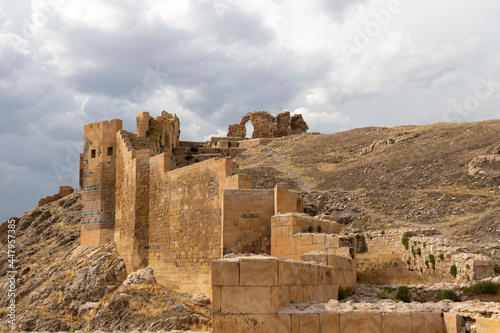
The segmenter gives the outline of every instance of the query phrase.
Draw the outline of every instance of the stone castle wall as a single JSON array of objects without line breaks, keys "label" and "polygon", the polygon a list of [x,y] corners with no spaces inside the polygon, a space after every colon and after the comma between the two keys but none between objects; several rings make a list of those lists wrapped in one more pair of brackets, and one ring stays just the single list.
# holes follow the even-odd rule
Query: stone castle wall
[{"label": "stone castle wall", "polygon": [[82,178],[83,176],[82,189],[83,214],[81,233],[81,244],[96,245],[112,241],[114,237],[115,213],[116,167],[115,162],[116,148],[116,132],[122,129],[122,120],[114,120],[85,125],[85,134],[84,151],[82,157]]},{"label": "stone castle wall", "polygon": [[[137,116],[137,135],[121,129],[121,121],[115,120],[85,125],[85,150],[81,157],[83,203],[82,244],[95,245],[115,241],[118,251],[123,258],[129,273],[149,265],[154,269],[158,282],[181,291],[199,291],[211,296],[211,262],[222,257],[224,253],[260,252],[270,253],[271,216],[276,212],[275,205],[284,211],[295,212],[302,209],[302,201],[284,185],[280,185],[274,190],[251,189],[251,176],[236,174],[238,165],[227,158],[212,158],[172,170],[173,155],[178,145],[179,122],[176,116],[163,112],[161,117],[153,118],[146,112]],[[203,156],[215,148],[196,149]]]},{"label": "stone castle wall", "polygon": [[162,166],[162,160],[151,161],[152,167],[150,177],[149,253],[148,258],[149,265],[153,268],[158,282],[179,290],[192,292],[196,291],[211,295],[210,287],[211,281],[211,261],[222,257],[222,226],[221,221],[222,209],[221,198],[225,185],[226,177],[230,176],[234,165],[227,159],[212,159],[179,169],[168,172],[161,172]]}]

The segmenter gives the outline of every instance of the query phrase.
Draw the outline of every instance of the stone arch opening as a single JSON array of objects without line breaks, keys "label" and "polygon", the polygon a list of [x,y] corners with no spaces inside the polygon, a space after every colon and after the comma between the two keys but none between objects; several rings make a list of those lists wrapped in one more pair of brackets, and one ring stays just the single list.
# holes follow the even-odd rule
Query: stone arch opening
[{"label": "stone arch opening", "polygon": [[244,126],[245,126],[246,130],[246,138],[252,138],[253,133],[254,131],[254,127],[251,121],[247,121]]}]

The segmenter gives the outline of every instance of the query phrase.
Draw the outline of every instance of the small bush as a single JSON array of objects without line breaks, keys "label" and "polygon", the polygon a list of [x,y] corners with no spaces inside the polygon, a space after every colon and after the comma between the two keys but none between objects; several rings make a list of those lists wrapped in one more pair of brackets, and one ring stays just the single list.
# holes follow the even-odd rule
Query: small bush
[{"label": "small bush", "polygon": [[358,241],[361,237],[361,235],[357,234],[356,233],[355,237]]},{"label": "small bush", "polygon": [[498,294],[498,293],[500,289],[500,284],[489,281],[482,281],[477,283],[471,287],[471,291],[476,294],[490,294],[494,295]]},{"label": "small bush", "polygon": [[439,257],[443,262],[444,258],[444,254],[442,252],[440,255],[439,253]]},{"label": "small bush", "polygon": [[185,159],[189,161],[190,160],[194,158],[192,155],[188,155],[184,157],[186,158]]},{"label": "small bush", "polygon": [[194,146],[192,146],[191,148],[190,146],[190,151],[193,152],[198,152],[198,148]]},{"label": "small bush", "polygon": [[456,277],[457,273],[457,269],[456,265],[452,265],[450,268],[450,275],[454,277]]},{"label": "small bush", "polygon": [[399,300],[406,303],[409,303],[411,300],[409,292],[409,288],[406,286],[400,286],[397,291],[396,298],[396,300]]},{"label": "small bush", "polygon": [[309,232],[312,233],[314,229],[313,226],[309,226],[308,229]]},{"label": "small bush", "polygon": [[447,299],[451,300],[455,302],[459,302],[460,300],[458,296],[452,290],[444,289],[445,290],[440,290],[437,294],[437,300],[440,301],[446,299]]},{"label": "small bush", "polygon": [[392,288],[388,287],[384,287],[382,290],[382,293],[380,295],[381,298],[386,299],[393,299],[394,295],[394,290]]},{"label": "small bush", "polygon": [[468,293],[470,290],[470,288],[468,287],[464,287],[460,290],[464,293]]},{"label": "small bush", "polygon": [[423,273],[423,269],[424,268],[420,267],[420,272]]},{"label": "small bush", "polygon": [[414,234],[414,233],[410,231],[409,231],[405,233],[404,237],[409,238],[415,235]]},{"label": "small bush", "polygon": [[344,235],[349,235],[349,233],[347,232],[345,232]]},{"label": "small bush", "polygon": [[465,266],[468,271],[470,268],[469,264],[465,264],[467,265]]},{"label": "small bush", "polygon": [[427,260],[426,259],[425,264],[427,267],[427,268],[431,268],[429,266],[429,261]]},{"label": "small bush", "polygon": [[416,251],[417,255],[421,256],[421,249],[419,248],[418,247]]},{"label": "small bush", "polygon": [[428,302],[425,298],[421,297],[416,300],[417,301],[421,303],[425,303]]},{"label": "small bush", "polygon": [[407,261],[407,265],[410,266],[411,265],[411,261],[409,258]]},{"label": "small bush", "polygon": [[435,262],[435,258],[433,254],[429,254],[429,262],[432,264],[436,263]]},{"label": "small bush", "polygon": [[373,236],[369,234],[368,233],[368,237],[371,241],[373,238]]},{"label": "small bush", "polygon": [[341,286],[340,285],[338,292],[338,299],[339,301],[351,296],[354,295],[354,292],[352,288],[348,286],[344,288]]},{"label": "small bush", "polygon": [[317,228],[317,232],[320,233],[322,232],[322,228],[321,225],[318,225]]},{"label": "small bush", "polygon": [[423,244],[423,248],[425,248],[427,244],[425,241]]},{"label": "small bush", "polygon": [[385,231],[383,229],[381,232],[381,235],[384,235],[385,233]]},{"label": "small bush", "polygon": [[409,247],[409,242],[408,238],[404,237],[402,239],[402,243],[404,246],[407,251]]}]

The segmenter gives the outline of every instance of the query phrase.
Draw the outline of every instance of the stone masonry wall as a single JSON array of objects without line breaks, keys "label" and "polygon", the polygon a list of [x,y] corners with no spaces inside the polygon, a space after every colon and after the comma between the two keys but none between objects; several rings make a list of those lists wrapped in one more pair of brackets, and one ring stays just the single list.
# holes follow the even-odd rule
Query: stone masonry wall
[{"label": "stone masonry wall", "polygon": [[115,198],[116,180],[115,157],[116,153],[115,148],[116,133],[122,128],[122,121],[115,119],[114,120],[91,124],[86,124],[84,131],[84,151],[81,160],[83,164],[81,167],[83,173],[82,192],[82,200],[83,204],[82,213],[81,244],[92,245],[99,245],[112,241],[114,236],[115,216]]},{"label": "stone masonry wall", "polygon": [[[332,299],[337,299],[339,286],[343,284],[352,285],[356,280],[342,281],[344,275],[338,273],[344,269],[351,270],[354,261],[345,257],[330,255],[330,260],[334,266],[259,256],[218,260],[213,262],[212,271],[213,298],[212,302],[213,328],[217,333],[254,332],[285,332],[289,333],[300,332],[308,333],[323,332],[375,332],[402,333],[406,330],[389,329],[394,322],[401,321],[402,317],[388,318],[384,330],[382,313],[374,314],[363,313],[349,314],[323,312],[298,312],[289,306],[293,303],[299,302],[306,303],[325,303]],[[422,333],[435,332],[443,332],[443,315],[439,314],[430,314],[424,320],[415,318],[415,329],[429,326],[429,330],[423,329],[417,331]],[[412,323],[411,316],[405,319],[403,324],[411,329]],[[395,327],[400,329],[402,325]]]},{"label": "stone masonry wall", "polygon": [[[450,245],[449,241],[439,238],[428,237],[436,233],[435,229],[415,229],[413,230],[404,230],[378,231],[363,234],[359,242],[358,250],[362,249],[364,251],[375,253],[393,253],[400,254],[402,261],[408,264],[408,269],[427,275],[454,278],[450,273],[451,266],[456,266],[456,280],[464,282],[483,279],[495,275],[494,270],[494,263],[490,259],[483,255],[470,253],[465,247],[455,247]],[[414,236],[408,237],[408,249],[403,245],[402,240],[408,232]]]},{"label": "stone masonry wall", "polygon": [[244,252],[257,253],[265,253],[270,254],[271,250],[271,227],[270,222],[271,218],[274,214],[274,190],[237,189],[239,190],[225,190],[223,198],[223,227],[224,237],[223,254]]},{"label": "stone masonry wall", "polygon": [[132,141],[135,135],[122,130],[117,135],[117,155],[116,168],[121,171],[117,174],[116,190],[117,195],[116,206],[116,221],[114,238],[118,251],[126,263],[128,273],[147,266],[147,256],[145,252],[145,247],[147,243],[148,234],[147,229],[147,218],[149,192],[147,186],[147,178],[149,174],[148,161],[150,153],[148,148],[138,150],[132,149]]},{"label": "stone masonry wall", "polygon": [[165,173],[161,172],[162,162],[152,160],[150,179],[149,265],[153,268],[158,282],[178,290],[189,292],[197,291],[210,295],[211,274],[211,261],[222,257],[222,225],[221,221],[222,211],[221,199],[225,185],[226,177],[230,175],[234,166],[229,159],[212,159]]},{"label": "stone masonry wall", "polygon": [[[331,252],[349,256],[354,258],[355,254],[355,241],[354,237],[339,236],[340,227],[338,223],[317,218],[311,217],[305,214],[294,214],[289,213],[276,215],[271,218],[271,255],[281,258],[300,260],[303,254],[313,251]],[[311,226],[311,231],[308,230]]]}]

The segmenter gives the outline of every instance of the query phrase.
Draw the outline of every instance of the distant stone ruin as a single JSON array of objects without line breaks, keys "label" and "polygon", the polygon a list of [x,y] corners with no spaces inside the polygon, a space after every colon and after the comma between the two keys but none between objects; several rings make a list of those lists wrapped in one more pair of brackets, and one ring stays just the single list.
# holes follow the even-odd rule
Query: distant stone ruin
[{"label": "distant stone ruin", "polygon": [[309,128],[301,115],[296,115],[290,116],[290,112],[288,111],[283,112],[274,117],[268,111],[254,111],[246,114],[239,123],[229,125],[227,137],[244,139],[246,136],[246,124],[249,120],[254,128],[252,139],[263,138],[277,138],[292,135],[305,133]]},{"label": "distant stone ruin", "polygon": [[49,203],[57,200],[74,192],[74,191],[73,187],[69,186],[60,186],[59,188],[59,192],[51,196],[50,196],[43,198],[38,201],[38,205],[39,207],[45,205]]}]

